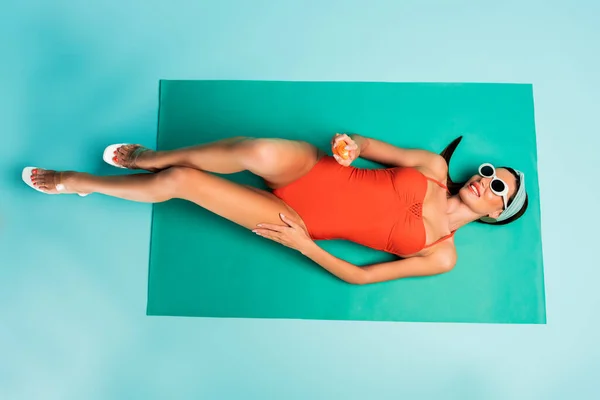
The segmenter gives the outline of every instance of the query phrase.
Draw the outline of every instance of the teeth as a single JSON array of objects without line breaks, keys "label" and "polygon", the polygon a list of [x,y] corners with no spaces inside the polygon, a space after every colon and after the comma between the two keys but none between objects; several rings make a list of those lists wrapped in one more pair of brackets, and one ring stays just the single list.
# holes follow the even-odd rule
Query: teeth
[{"label": "teeth", "polygon": [[479,193],[476,187],[474,186],[476,185],[471,184],[470,187],[473,192],[479,197]]}]

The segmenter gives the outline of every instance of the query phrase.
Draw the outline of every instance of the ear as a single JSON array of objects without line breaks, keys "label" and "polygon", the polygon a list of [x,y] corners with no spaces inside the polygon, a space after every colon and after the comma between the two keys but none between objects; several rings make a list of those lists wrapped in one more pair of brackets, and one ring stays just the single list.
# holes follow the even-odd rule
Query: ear
[{"label": "ear", "polygon": [[496,219],[497,219],[502,212],[504,210],[498,210],[494,212],[487,215],[491,218]]}]

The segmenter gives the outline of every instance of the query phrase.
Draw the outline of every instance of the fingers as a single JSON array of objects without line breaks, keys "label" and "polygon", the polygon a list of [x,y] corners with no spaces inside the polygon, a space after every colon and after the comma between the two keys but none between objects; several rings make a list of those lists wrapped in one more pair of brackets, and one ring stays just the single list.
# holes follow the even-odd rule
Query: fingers
[{"label": "fingers", "polygon": [[339,140],[339,136],[337,133],[336,136],[332,139],[331,143],[332,149],[336,149],[335,148],[337,145],[340,139]]},{"label": "fingers", "polygon": [[339,141],[343,141],[349,144],[354,143],[354,141],[346,134],[345,133],[343,134],[336,133],[333,139],[332,140],[332,145],[336,145]]},{"label": "fingers", "polygon": [[279,232],[279,233],[283,232],[286,228],[289,228],[287,226],[272,224],[261,223],[256,226],[263,229],[260,230],[267,230],[275,232]]},{"label": "fingers", "polygon": [[333,155],[333,156],[338,163],[343,166],[347,166],[346,167],[350,165],[352,161],[352,158],[350,158],[346,160],[342,158],[336,154]]},{"label": "fingers", "polygon": [[288,226],[272,224],[264,223],[257,224],[258,229],[254,229],[253,232],[259,234],[267,234],[272,235],[276,234],[280,235],[287,233],[291,229],[300,229],[301,227],[297,222],[293,220],[281,213],[279,215],[283,222],[285,222]]},{"label": "fingers", "polygon": [[255,233],[259,236],[261,236],[268,239],[275,240],[276,242],[280,242],[280,237],[278,232],[269,231],[265,229],[254,229],[256,230],[251,231]]},{"label": "fingers", "polygon": [[294,229],[302,229],[302,228],[299,223],[298,223],[292,219],[286,216],[282,213],[279,214],[283,222],[284,222]]},{"label": "fingers", "polygon": [[338,139],[340,135],[339,133],[336,133],[333,137],[331,141],[332,146],[336,144]]},{"label": "fingers", "polygon": [[269,239],[278,243],[283,244],[283,241],[280,235],[282,234],[272,231],[264,230],[257,229],[252,231],[259,236]]},{"label": "fingers", "polygon": [[[343,166],[349,166],[354,160],[358,158],[358,154],[359,148],[356,142],[346,134],[342,134],[336,133],[332,141],[332,150],[333,156],[338,163]],[[337,148],[340,144],[341,141],[347,145],[343,148],[348,152],[348,158],[344,158],[340,157],[337,153],[339,151]]]},{"label": "fingers", "polygon": [[274,224],[261,223],[256,226],[263,229],[254,230],[256,231],[267,230],[275,232],[283,233],[291,227],[295,229],[300,228],[299,224],[293,220],[281,213],[279,215],[282,221],[287,224],[287,226]]},{"label": "fingers", "polygon": [[258,228],[251,231],[260,236],[266,238],[290,248],[300,251],[301,247],[308,246],[308,243],[312,243],[312,240],[306,230],[295,221],[281,213],[280,212],[280,217],[288,226],[284,226],[273,224],[264,224],[262,223],[257,225]]},{"label": "fingers", "polygon": [[343,140],[347,142],[349,142],[353,140],[346,134],[345,133],[343,134],[336,133],[336,135],[334,139],[336,141]]}]

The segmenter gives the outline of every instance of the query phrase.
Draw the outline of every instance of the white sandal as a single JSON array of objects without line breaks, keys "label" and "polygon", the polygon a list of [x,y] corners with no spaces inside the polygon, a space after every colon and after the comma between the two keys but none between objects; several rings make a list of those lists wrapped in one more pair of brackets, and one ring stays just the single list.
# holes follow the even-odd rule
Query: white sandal
[{"label": "white sandal", "polygon": [[[40,189],[34,185],[31,179],[32,171],[36,169],[43,169],[36,167],[24,167],[22,174],[22,180],[30,187],[37,191],[41,192],[45,194],[64,194],[59,192],[61,192],[65,190],[64,184],[60,183],[56,185],[56,189],[59,193],[50,193]],[[79,196],[84,197],[90,193],[77,193]]]},{"label": "white sandal", "polygon": [[103,155],[103,160],[108,164],[115,167],[125,169],[140,169],[135,167],[135,163],[139,155],[144,152],[150,150],[150,149],[140,145],[135,145],[140,147],[138,147],[131,153],[132,160],[128,164],[130,165],[126,166],[117,164],[113,161],[114,154],[120,147],[130,145],[134,145],[136,144],[123,143],[121,144],[116,144],[110,145],[105,148]]}]

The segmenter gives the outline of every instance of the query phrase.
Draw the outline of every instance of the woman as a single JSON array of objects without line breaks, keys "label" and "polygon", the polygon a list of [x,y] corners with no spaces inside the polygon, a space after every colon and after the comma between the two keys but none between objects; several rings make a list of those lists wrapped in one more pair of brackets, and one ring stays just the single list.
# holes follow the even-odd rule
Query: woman
[{"label": "woman", "polygon": [[[251,230],[261,236],[297,250],[342,280],[354,284],[365,284],[409,277],[440,274],[453,269],[457,259],[453,236],[457,229],[472,221],[496,224],[505,224],[519,218],[527,208],[524,174],[509,168],[496,168],[486,163],[464,184],[453,184],[448,174],[448,162],[461,138],[456,139],[439,155],[428,151],[403,149],[378,140],[357,135],[336,134],[332,140],[333,157],[326,155],[309,143],[289,140],[237,137],[203,145],[168,151],[152,151],[137,145],[111,145],[105,151],[105,161],[117,167],[150,171],[155,173],[104,177],[78,172],[60,172],[28,167],[23,170],[23,180],[33,188],[48,194],[75,193],[82,195],[98,193],[139,202],[161,202],[176,198],[185,199]],[[399,260],[360,267],[333,256],[318,246],[314,239],[345,239],[400,256]],[[238,184],[209,173],[229,174],[249,170],[263,178],[273,193]],[[377,169],[361,169],[350,166],[359,156],[390,167]],[[339,144],[346,151],[341,157]]]}]

